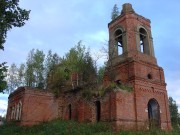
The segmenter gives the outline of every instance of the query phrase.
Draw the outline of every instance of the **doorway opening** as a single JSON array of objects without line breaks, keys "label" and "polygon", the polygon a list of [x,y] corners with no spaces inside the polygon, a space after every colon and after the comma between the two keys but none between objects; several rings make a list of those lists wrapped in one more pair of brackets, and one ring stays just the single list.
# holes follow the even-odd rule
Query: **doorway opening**
[{"label": "doorway opening", "polygon": [[150,99],[148,103],[148,113],[150,128],[155,127],[160,127],[160,110],[158,102],[154,99]]},{"label": "doorway opening", "polygon": [[69,115],[69,119],[70,121],[72,116],[70,115],[72,115],[71,104],[68,105]]},{"label": "doorway opening", "polygon": [[101,105],[100,101],[96,101],[95,103],[96,107],[96,121],[99,122],[100,121],[101,113]]}]

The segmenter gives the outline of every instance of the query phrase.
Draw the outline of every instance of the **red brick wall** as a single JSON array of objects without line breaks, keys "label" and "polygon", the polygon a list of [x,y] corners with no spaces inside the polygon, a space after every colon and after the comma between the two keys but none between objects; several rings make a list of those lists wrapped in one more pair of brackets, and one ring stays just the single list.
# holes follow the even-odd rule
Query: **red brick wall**
[{"label": "red brick wall", "polygon": [[26,87],[21,87],[21,88],[10,95],[9,99],[8,108],[8,115],[7,120],[9,121],[11,120],[10,117],[11,112],[9,108],[12,106],[14,106],[20,99],[22,102],[22,106],[21,119],[19,122],[17,121],[20,125],[33,125],[41,122],[48,121],[54,119],[58,117],[58,106],[57,102],[52,93],[49,93],[44,91]]},{"label": "red brick wall", "polygon": [[[117,28],[121,28],[123,32],[122,36],[123,38],[123,45],[124,51],[122,55],[118,55],[110,54],[110,58],[108,64],[109,68],[106,72],[104,82],[107,86],[109,81],[110,84],[110,79],[108,79],[108,74],[110,70],[115,73],[115,79],[112,81],[121,80],[125,84],[130,84],[133,86],[134,92],[126,94],[126,96],[121,93],[116,94],[115,98],[118,102],[116,104],[116,113],[112,115],[116,117],[117,122],[112,123],[117,126],[123,126],[126,128],[133,127],[133,124],[137,128],[148,127],[148,117],[147,106],[150,99],[155,99],[158,103],[160,108],[160,112],[161,129],[171,129],[170,118],[169,112],[167,95],[165,79],[163,69],[157,65],[156,59],[154,54],[151,31],[150,20],[147,19],[133,12],[127,12],[119,16],[108,25],[109,29],[109,50],[113,49],[115,44],[112,42],[115,40],[114,33]],[[139,27],[144,27],[147,31],[148,44],[150,53],[149,55],[141,52],[138,49],[138,45],[140,44],[138,40],[139,32]]]}]

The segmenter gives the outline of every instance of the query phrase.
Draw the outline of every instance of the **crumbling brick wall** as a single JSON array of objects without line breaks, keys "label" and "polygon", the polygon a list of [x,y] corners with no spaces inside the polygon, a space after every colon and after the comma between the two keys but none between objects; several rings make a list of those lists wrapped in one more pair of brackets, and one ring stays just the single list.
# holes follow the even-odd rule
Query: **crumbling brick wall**
[{"label": "crumbling brick wall", "polygon": [[[20,87],[13,93],[9,96],[8,106],[7,117],[7,121],[11,121],[12,120],[17,122],[18,124],[23,125],[33,125],[41,122],[48,121],[54,119],[58,117],[58,103],[56,99],[52,93],[46,92],[46,91],[28,87]],[[20,119],[12,118],[11,117],[12,111],[12,107],[16,106],[19,101],[21,101],[22,102],[21,117]],[[15,111],[15,116],[17,112],[18,111]]]}]

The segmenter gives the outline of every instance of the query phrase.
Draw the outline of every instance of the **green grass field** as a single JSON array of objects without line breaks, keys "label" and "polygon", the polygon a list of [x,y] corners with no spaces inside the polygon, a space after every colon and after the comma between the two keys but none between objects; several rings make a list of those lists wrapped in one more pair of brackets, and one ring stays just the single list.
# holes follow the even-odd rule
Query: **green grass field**
[{"label": "green grass field", "polygon": [[165,132],[158,130],[146,131],[142,132],[138,131],[134,132],[130,132],[120,131],[116,133],[112,131],[111,127],[109,125],[102,123],[94,123],[96,124],[90,123],[87,124],[83,123],[79,123],[72,121],[65,121],[59,120],[55,120],[50,122],[40,124],[35,126],[29,127],[24,127],[16,126],[16,125],[12,123],[10,124],[6,124],[2,126],[0,126],[0,135],[180,135],[180,130],[176,130],[169,132]]}]

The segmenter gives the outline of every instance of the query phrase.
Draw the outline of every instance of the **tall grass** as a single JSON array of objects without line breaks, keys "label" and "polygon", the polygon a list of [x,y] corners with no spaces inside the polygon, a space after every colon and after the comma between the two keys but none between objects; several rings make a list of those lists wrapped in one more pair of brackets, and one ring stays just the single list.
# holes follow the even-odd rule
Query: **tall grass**
[{"label": "tall grass", "polygon": [[142,132],[138,131],[134,132],[124,131],[120,131],[116,133],[113,132],[110,125],[109,124],[101,123],[78,123],[73,121],[53,120],[53,121],[45,123],[44,123],[30,127],[24,127],[16,126],[16,125],[12,123],[3,125],[4,126],[0,126],[0,135],[180,135],[180,130],[178,129],[175,130],[171,132],[166,132],[155,129],[154,129],[150,131],[146,131]]},{"label": "tall grass", "polygon": [[103,123],[99,123],[93,124],[94,123],[87,124],[79,123],[72,121],[65,121],[59,120],[55,120],[47,123],[44,123],[30,127],[24,127],[16,126],[16,125],[12,123],[4,125],[0,127],[0,135],[90,135],[94,134],[101,135],[105,135],[111,133],[111,129],[108,125]]}]

